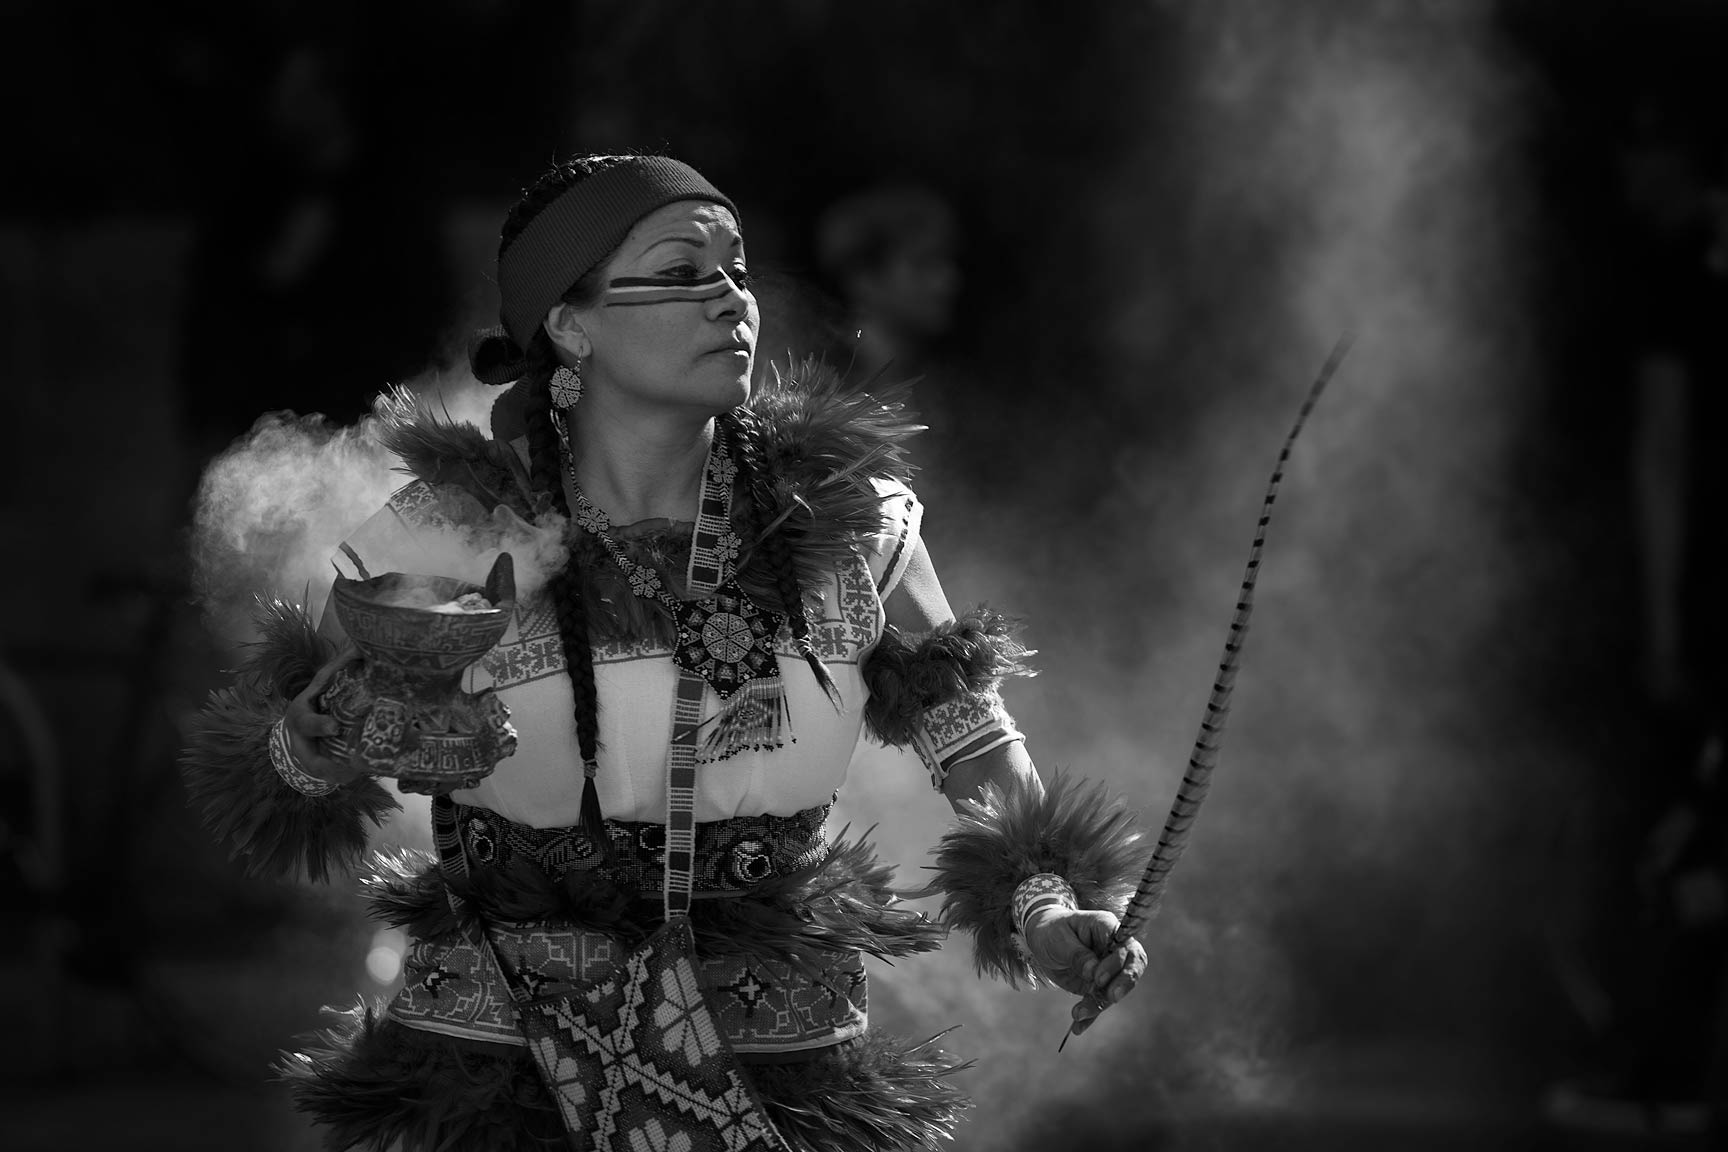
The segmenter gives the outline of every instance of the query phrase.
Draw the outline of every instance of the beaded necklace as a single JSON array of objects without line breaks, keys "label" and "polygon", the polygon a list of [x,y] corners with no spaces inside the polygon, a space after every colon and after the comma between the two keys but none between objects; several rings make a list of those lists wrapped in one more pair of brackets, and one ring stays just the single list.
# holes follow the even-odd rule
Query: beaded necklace
[{"label": "beaded necklace", "polygon": [[660,604],[672,617],[677,633],[672,657],[679,668],[707,683],[726,705],[703,740],[698,762],[721,760],[744,750],[783,747],[787,716],[784,688],[773,644],[787,617],[758,605],[738,586],[734,569],[741,550],[741,541],[732,524],[733,493],[738,473],[722,426],[717,428],[704,469],[698,516],[693,532],[687,584],[691,593],[708,593],[687,601],[671,596],[657,571],[632,559],[612,536],[613,525],[606,513],[586,497],[577,479],[573,455],[566,450],[563,457],[573,496],[572,515],[578,526],[597,540],[625,576],[634,595]]}]

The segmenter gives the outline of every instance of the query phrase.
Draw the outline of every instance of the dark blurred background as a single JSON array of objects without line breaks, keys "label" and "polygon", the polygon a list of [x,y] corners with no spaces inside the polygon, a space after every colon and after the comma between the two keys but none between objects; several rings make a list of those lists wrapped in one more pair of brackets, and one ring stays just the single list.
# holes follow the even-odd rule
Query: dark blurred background
[{"label": "dark blurred background", "polygon": [[[764,300],[763,360],[819,352],[859,377],[917,375],[927,539],[955,603],[985,600],[1025,616],[1045,673],[1009,696],[1039,762],[1107,778],[1157,823],[1175,788],[1205,697],[1267,474],[1307,381],[1345,330],[1357,342],[1290,464],[1219,777],[1159,922],[1143,989],[1058,1058],[1067,1002],[977,982],[964,946],[874,974],[875,1023],[925,1035],[955,1023],[979,1106],[956,1148],[1702,1148],[1723,1082],[1722,616],[1716,592],[1728,241],[1728,6],[1691,0],[932,2],[784,0],[698,5],[658,0],[110,4],[62,0],[11,7],[7,170],[0,182],[1,355],[14,447],[0,457],[6,557],[0,648],[0,999],[7,1017],[0,1142],[6,1148],[316,1148],[267,1073],[271,1056],[331,1004],[392,990],[402,940],[369,924],[350,890],[244,880],[196,823],[173,768],[181,723],[234,660],[233,604],[256,584],[295,594],[320,571],[282,558],[329,548],[395,482],[356,424],[380,387],[403,382],[482,422],[489,394],[464,374],[462,342],[496,312],[489,276],[499,220],[518,190],[562,154],[662,148],[695,164],[738,201]],[[946,811],[912,767],[886,755],[862,765],[842,806],[915,875]],[[204,531],[269,543],[255,568],[195,588],[190,532],[200,473],[223,452],[232,484],[278,504],[202,498]],[[286,447],[324,486],[282,488],[264,467],[253,419],[284,408],[308,415]],[[423,839],[413,808],[385,838]]]}]

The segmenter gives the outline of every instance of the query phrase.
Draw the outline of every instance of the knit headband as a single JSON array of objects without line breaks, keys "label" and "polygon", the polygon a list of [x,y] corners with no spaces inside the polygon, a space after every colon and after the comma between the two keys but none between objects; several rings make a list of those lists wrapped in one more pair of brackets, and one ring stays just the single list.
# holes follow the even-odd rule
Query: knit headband
[{"label": "knit headband", "polygon": [[719,203],[738,215],[735,205],[691,167],[665,156],[631,157],[585,177],[540,211],[500,255],[498,269],[502,322],[515,347],[525,351],[542,319],[572,285],[616,249],[636,222],[656,209],[680,200],[701,200]]}]

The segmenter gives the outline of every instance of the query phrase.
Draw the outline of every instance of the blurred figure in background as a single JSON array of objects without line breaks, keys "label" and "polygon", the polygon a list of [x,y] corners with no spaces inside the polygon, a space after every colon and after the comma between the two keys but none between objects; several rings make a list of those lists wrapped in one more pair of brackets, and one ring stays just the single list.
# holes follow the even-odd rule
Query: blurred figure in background
[{"label": "blurred figure in background", "polygon": [[960,235],[956,214],[943,195],[921,183],[889,182],[866,186],[831,203],[818,216],[814,238],[816,261],[825,286],[839,301],[840,319],[831,325],[821,354],[855,385],[866,386],[880,377],[890,382],[914,381],[913,404],[920,421],[928,427],[921,440],[920,469],[922,487],[954,502],[974,504],[989,485],[980,472],[977,455],[967,449],[989,422],[981,412],[965,410],[962,398],[970,374],[961,358],[947,355],[962,278],[958,262]]},{"label": "blurred figure in background", "polygon": [[844,344],[831,359],[858,381],[869,380],[887,368],[897,380],[919,375],[926,368],[933,349],[951,327],[954,302],[961,280],[956,258],[957,234],[953,210],[939,194],[923,185],[898,183],[872,186],[842,198],[825,209],[817,222],[816,251],[821,272],[847,309]]}]

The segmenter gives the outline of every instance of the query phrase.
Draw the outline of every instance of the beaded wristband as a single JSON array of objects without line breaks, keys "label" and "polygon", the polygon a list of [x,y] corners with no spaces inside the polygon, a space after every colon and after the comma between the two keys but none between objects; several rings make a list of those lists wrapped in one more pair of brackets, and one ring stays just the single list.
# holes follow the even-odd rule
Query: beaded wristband
[{"label": "beaded wristband", "polygon": [[277,773],[284,782],[302,794],[313,797],[327,795],[337,790],[337,785],[306,772],[294,755],[288,735],[285,716],[272,726],[268,743],[271,762]]},{"label": "beaded wristband", "polygon": [[1025,879],[1016,888],[1011,899],[1011,912],[1016,932],[1023,937],[1028,919],[1035,910],[1049,904],[1057,904],[1066,908],[1077,908],[1078,904],[1074,890],[1064,877],[1052,873],[1039,873]]}]

